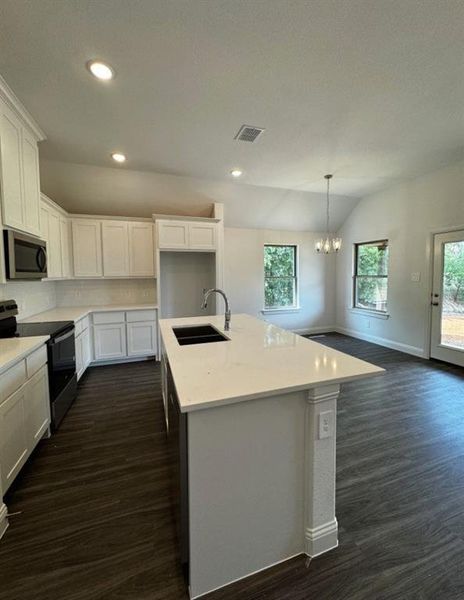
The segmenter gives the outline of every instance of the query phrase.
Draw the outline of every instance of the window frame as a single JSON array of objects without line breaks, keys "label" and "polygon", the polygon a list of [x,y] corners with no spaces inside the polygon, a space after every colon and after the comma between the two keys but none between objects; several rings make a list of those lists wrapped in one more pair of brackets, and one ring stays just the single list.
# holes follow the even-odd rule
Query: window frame
[{"label": "window frame", "polygon": [[[300,310],[299,301],[299,247],[297,244],[287,243],[277,243],[265,242],[263,248],[263,283],[264,307],[262,311],[264,313],[281,312],[294,312]],[[266,277],[264,260],[265,260],[266,247],[284,247],[293,248],[294,272],[293,278],[294,282],[293,290],[294,289],[293,299],[294,301],[292,305],[284,306],[280,305],[266,306],[266,297],[265,293],[266,279],[289,279],[289,276],[281,277]]]},{"label": "window frame", "polygon": [[[353,246],[353,259],[352,304],[352,310],[359,311],[376,315],[388,316],[388,294],[389,272],[389,261],[388,263],[386,275],[358,275],[358,263],[359,247],[364,246],[372,246],[374,245],[379,246],[383,245],[390,249],[389,239],[385,238],[385,239],[374,240],[363,242],[355,242]],[[385,303],[385,309],[383,310],[372,308],[366,308],[357,304],[357,282],[358,278],[385,279],[387,283],[387,299]]]}]

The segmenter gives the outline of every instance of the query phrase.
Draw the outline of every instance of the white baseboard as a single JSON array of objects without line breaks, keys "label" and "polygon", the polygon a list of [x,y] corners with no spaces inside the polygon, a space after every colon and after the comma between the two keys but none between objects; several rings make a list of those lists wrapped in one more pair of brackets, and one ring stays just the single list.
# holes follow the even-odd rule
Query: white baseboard
[{"label": "white baseboard", "polygon": [[5,504],[1,503],[3,504],[0,504],[0,538],[2,537],[6,530],[8,526],[7,512],[7,508]]},{"label": "white baseboard", "polygon": [[338,547],[338,527],[337,518],[332,521],[312,529],[308,528],[305,529],[305,554],[312,558],[316,557]]},{"label": "white baseboard", "polygon": [[423,348],[416,347],[377,336],[355,330],[337,326],[333,331],[343,334],[389,348],[422,358],[427,358],[427,354]]},{"label": "white baseboard", "polygon": [[128,363],[145,361],[156,360],[156,356],[152,355],[150,356],[132,357],[128,357],[120,359],[106,360],[95,360],[90,363],[89,366],[93,367],[113,365],[120,364]]},{"label": "white baseboard", "polygon": [[327,333],[336,331],[336,330],[335,326],[329,325],[331,326],[321,326],[308,328],[298,329],[291,330],[295,333],[301,335],[307,335],[323,333]]}]

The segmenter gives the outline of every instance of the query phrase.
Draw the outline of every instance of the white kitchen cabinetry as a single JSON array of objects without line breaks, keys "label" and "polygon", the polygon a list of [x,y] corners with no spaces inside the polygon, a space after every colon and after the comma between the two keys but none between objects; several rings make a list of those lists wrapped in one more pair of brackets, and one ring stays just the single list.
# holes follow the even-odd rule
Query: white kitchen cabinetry
[{"label": "white kitchen cabinetry", "polygon": [[75,325],[75,342],[76,364],[77,381],[80,379],[91,362],[92,358],[90,339],[90,330],[89,317],[85,317],[79,320]]},{"label": "white kitchen cabinetry", "polygon": [[61,211],[49,198],[42,194],[41,199],[40,224],[41,236],[47,243],[47,277],[52,279],[61,278],[67,278],[70,276],[69,247],[69,223],[64,211]]},{"label": "white kitchen cabinetry", "polygon": [[73,251],[74,273],[75,277],[86,277],[90,278],[103,276],[102,255],[101,221],[88,219],[72,219],[72,245]]},{"label": "white kitchen cabinetry", "polygon": [[46,361],[46,348],[42,347],[17,363],[0,375],[0,466],[2,491],[5,493],[37,444],[46,432],[50,424],[50,411],[47,368]]},{"label": "white kitchen cabinetry", "polygon": [[157,335],[156,310],[135,310],[133,311],[119,311],[95,313],[93,317],[93,324],[95,361],[121,360],[127,358],[132,358],[157,355]]},{"label": "white kitchen cabinetry", "polygon": [[[40,192],[38,154],[38,139],[24,124],[18,113],[0,99],[0,161],[2,185],[1,190],[3,225],[38,236],[40,235]],[[4,94],[1,83],[0,85],[0,97]]]},{"label": "white kitchen cabinetry", "polygon": [[155,275],[154,262],[154,227],[152,223],[136,222],[128,222],[129,238],[129,247],[130,275],[138,277],[152,277]]},{"label": "white kitchen cabinetry", "polygon": [[103,275],[120,277],[129,275],[129,243],[128,222],[118,220],[112,221],[102,221],[103,268]]},{"label": "white kitchen cabinetry", "polygon": [[127,357],[126,340],[126,328],[124,323],[113,323],[115,324],[94,325],[95,355],[95,360],[108,360],[121,359]]},{"label": "white kitchen cabinetry", "polygon": [[162,250],[197,251],[215,251],[217,243],[216,238],[217,225],[214,223],[199,221],[157,220],[157,232],[158,248]]},{"label": "white kitchen cabinetry", "polygon": [[0,431],[1,437],[0,458],[3,494],[5,493],[17,475],[27,459],[28,449],[26,429],[25,414],[26,390],[24,385],[0,405]]}]

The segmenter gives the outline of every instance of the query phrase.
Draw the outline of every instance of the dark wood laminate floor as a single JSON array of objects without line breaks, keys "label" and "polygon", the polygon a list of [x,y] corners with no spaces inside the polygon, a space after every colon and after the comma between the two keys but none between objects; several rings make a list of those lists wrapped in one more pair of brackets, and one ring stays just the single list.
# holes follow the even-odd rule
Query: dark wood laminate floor
[{"label": "dark wood laminate floor", "polygon": [[[204,600],[344,600],[464,600],[464,370],[426,361],[340,335],[332,334],[316,340],[387,368],[386,376],[344,385],[339,402],[337,458],[337,515],[340,527],[340,548],[314,560],[308,570],[300,557],[207,596]],[[159,389],[159,367],[150,362],[90,369],[79,389],[79,397],[57,435],[41,444],[7,498],[10,512],[20,511],[0,545],[0,600],[183,600],[187,599],[177,562],[169,489],[169,463]]]}]

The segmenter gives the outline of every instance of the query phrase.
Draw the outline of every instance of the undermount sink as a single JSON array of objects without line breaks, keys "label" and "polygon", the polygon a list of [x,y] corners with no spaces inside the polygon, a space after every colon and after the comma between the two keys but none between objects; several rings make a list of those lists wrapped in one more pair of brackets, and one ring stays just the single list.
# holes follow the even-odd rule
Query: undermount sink
[{"label": "undermount sink", "polygon": [[186,345],[199,344],[227,341],[230,340],[226,337],[214,327],[210,325],[200,325],[196,326],[173,327],[173,332],[180,346]]}]

